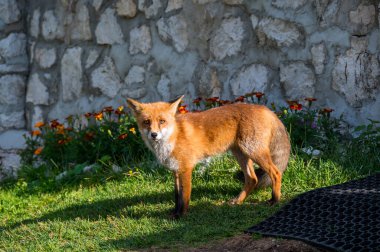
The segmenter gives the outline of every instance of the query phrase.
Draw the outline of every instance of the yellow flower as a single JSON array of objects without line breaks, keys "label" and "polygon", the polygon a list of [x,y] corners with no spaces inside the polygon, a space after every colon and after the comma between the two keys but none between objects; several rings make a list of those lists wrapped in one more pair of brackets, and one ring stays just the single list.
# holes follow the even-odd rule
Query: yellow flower
[{"label": "yellow flower", "polygon": [[136,130],[133,126],[133,128],[130,128],[129,131],[134,134],[136,134]]},{"label": "yellow flower", "polygon": [[122,111],[124,110],[124,106],[120,106],[116,109],[121,112]]}]

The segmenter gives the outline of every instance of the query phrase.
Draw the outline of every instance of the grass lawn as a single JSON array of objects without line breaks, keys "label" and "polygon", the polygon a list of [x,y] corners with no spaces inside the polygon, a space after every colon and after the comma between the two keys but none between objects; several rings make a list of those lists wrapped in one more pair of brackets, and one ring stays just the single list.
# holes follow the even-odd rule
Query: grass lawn
[{"label": "grass lawn", "polygon": [[59,250],[90,251],[108,251],[124,249],[128,250],[141,248],[160,247],[175,249],[198,245],[225,237],[241,234],[247,228],[271,215],[290,199],[301,193],[316,188],[336,184],[367,175],[370,171],[363,168],[355,170],[350,169],[330,160],[303,158],[298,155],[291,158],[288,169],[283,177],[282,200],[279,205],[271,207],[264,202],[270,198],[270,189],[254,192],[241,206],[230,206],[226,202],[240,192],[242,185],[235,177],[239,167],[229,155],[224,155],[213,160],[204,172],[199,166],[194,173],[192,198],[189,214],[180,220],[169,219],[169,212],[174,206],[173,182],[170,174],[163,169],[156,172],[145,172],[143,167],[141,172],[114,175],[116,178],[93,181],[84,179],[77,183],[67,182],[58,186],[55,182],[33,185],[20,181],[16,184],[0,188],[0,251],[55,251]]}]

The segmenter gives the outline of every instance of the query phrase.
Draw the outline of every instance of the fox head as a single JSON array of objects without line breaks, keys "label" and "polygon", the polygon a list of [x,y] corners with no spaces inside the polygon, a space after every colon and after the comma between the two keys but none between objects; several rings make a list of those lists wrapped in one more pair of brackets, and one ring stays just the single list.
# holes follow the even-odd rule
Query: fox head
[{"label": "fox head", "polygon": [[135,100],[128,98],[127,101],[128,105],[131,109],[136,119],[141,133],[144,139],[150,142],[158,142],[162,140],[168,140],[174,131],[175,129],[175,115],[176,115],[178,106],[182,100],[183,96],[182,96],[173,102],[168,103],[164,102],[146,103],[141,103]]}]

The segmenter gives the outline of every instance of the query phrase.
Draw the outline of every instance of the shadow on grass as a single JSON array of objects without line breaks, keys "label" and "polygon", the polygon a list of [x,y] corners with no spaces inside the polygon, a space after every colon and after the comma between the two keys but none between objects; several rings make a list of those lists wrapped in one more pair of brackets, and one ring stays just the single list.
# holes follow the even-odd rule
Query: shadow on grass
[{"label": "shadow on grass", "polygon": [[[174,206],[174,192],[157,192],[133,196],[102,200],[91,203],[77,204],[46,214],[38,218],[28,219],[6,226],[0,227],[0,230],[11,230],[20,226],[42,222],[53,221],[57,220],[64,221],[79,219],[84,219],[94,221],[110,216],[121,216],[121,214],[130,218],[137,219],[145,217],[149,217],[161,219],[170,219],[170,212],[166,209],[158,209],[146,211],[145,212],[139,211],[129,212],[125,210],[129,207],[141,204],[147,204],[152,205],[170,203]],[[236,187],[225,187],[219,191],[215,188],[210,188],[206,185],[193,187],[192,200],[198,200],[204,197],[210,199],[215,192],[230,194],[238,194],[238,191]]]},{"label": "shadow on grass", "polygon": [[143,248],[147,249],[152,248],[153,252],[156,247],[167,248],[180,251],[188,246],[196,246],[199,244],[243,233],[246,229],[270,216],[279,209],[279,206],[271,207],[264,202],[257,204],[230,205],[225,203],[219,204],[214,204],[200,201],[193,205],[188,214],[182,218],[176,221],[176,225],[172,228],[168,229],[159,229],[143,235],[141,233],[131,234],[124,238],[104,241],[100,243],[100,247],[105,250],[109,249],[126,250],[126,251]]}]

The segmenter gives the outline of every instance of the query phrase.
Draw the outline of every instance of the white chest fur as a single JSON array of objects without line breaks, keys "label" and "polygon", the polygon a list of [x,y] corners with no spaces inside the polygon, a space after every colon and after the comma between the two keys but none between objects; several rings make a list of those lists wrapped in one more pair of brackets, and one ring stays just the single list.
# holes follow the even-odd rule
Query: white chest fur
[{"label": "white chest fur", "polygon": [[173,171],[177,171],[179,167],[178,165],[178,161],[172,156],[172,152],[174,147],[173,144],[169,143],[169,141],[162,140],[155,142],[150,141],[144,137],[143,138],[146,144],[155,155],[159,162],[170,170]]}]

